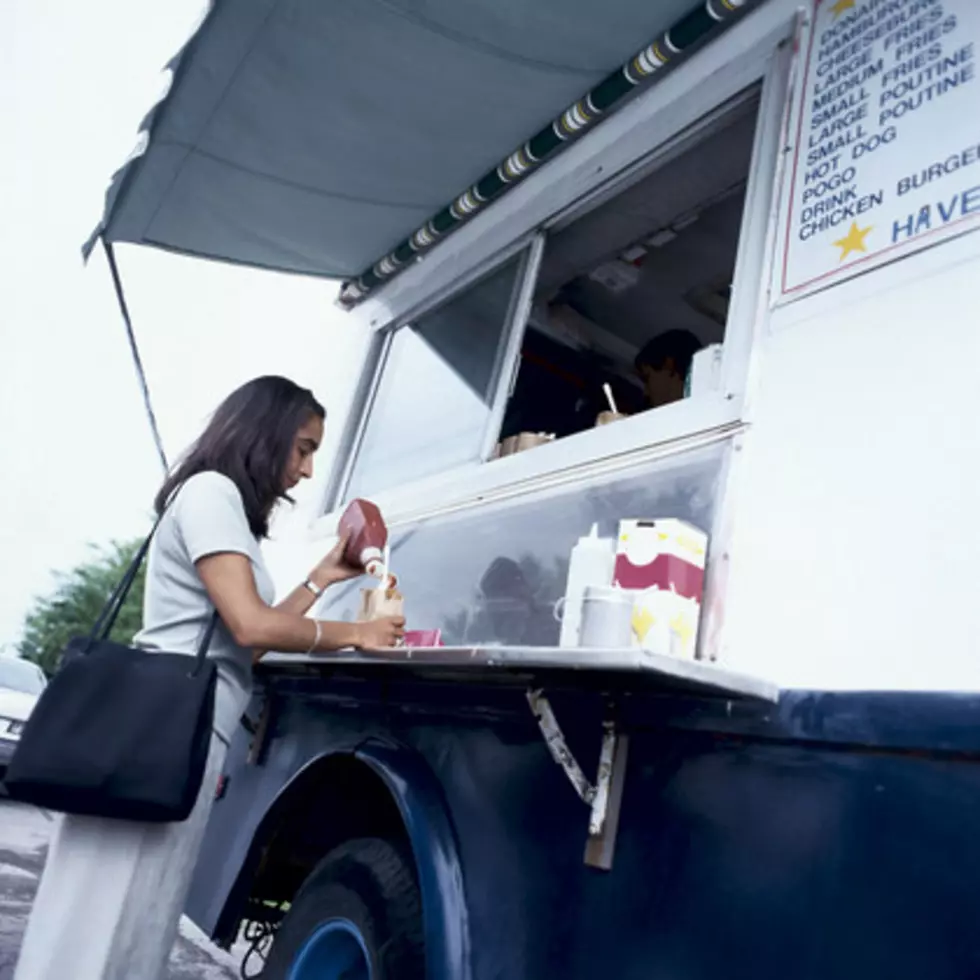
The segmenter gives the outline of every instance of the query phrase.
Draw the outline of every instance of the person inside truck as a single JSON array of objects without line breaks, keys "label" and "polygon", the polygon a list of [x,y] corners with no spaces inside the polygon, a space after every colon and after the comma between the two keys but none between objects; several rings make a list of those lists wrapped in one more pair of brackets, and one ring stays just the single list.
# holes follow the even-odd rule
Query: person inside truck
[{"label": "person inside truck", "polygon": [[685,387],[694,356],[704,346],[692,332],[681,329],[671,329],[650,339],[636,356],[634,366],[643,386],[648,407],[653,409],[681,400],[685,394]]}]

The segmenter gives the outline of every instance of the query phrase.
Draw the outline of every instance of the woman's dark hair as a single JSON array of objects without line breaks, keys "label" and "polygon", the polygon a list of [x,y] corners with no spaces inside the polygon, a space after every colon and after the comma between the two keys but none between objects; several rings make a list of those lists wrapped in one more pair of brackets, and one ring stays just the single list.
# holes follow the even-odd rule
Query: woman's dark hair
[{"label": "woman's dark hair", "polygon": [[157,495],[155,505],[158,514],[162,513],[175,490],[190,477],[205,471],[217,471],[232,480],[240,491],[251,530],[258,537],[267,537],[272,509],[279,499],[290,499],[284,491],[285,472],[297,431],[313,417],[326,418],[325,410],[310,391],[283,377],[267,376],[250,381],[229,395],[217,409],[203,433],[166,480]]}]

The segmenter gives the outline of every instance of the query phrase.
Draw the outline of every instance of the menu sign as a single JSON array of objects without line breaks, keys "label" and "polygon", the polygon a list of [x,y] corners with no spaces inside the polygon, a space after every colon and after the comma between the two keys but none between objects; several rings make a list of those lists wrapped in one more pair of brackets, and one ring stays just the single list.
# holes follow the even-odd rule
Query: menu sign
[{"label": "menu sign", "polygon": [[977,61],[980,32],[980,0],[817,0],[795,115],[795,148],[791,170],[780,293],[789,300],[980,224],[980,84]]}]

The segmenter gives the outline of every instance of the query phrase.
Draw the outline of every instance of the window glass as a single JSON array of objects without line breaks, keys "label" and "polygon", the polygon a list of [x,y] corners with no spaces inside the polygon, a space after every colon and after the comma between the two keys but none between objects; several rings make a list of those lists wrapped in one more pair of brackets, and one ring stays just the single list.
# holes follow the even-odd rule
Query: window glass
[{"label": "window glass", "polygon": [[[392,536],[392,570],[398,575],[410,629],[440,629],[446,645],[557,645],[560,631],[555,604],[565,591],[570,551],[595,523],[602,537],[616,536],[620,519],[679,518],[711,533],[722,465],[729,446],[721,444],[633,468],[614,477],[604,475],[585,485],[548,490],[419,523],[396,531]],[[328,602],[319,614],[330,619],[354,620],[364,580],[356,580],[330,590]]]},{"label": "window glass", "polygon": [[479,459],[490,414],[501,346],[521,262],[519,256],[436,311],[394,332],[348,488],[346,498],[369,495]]},{"label": "window glass", "polygon": [[500,432],[500,455],[506,455],[542,441],[561,438],[719,389],[722,355],[756,127],[758,96],[753,89],[705,134],[657,164],[656,169],[548,237],[521,349],[520,367]]}]

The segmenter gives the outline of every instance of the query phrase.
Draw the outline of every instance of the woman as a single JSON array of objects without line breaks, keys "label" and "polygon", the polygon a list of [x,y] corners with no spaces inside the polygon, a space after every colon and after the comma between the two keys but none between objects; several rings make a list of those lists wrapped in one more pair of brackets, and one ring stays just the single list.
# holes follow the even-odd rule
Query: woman
[{"label": "woman", "polygon": [[204,784],[189,820],[173,824],[141,824],[74,816],[64,816],[53,840],[19,959],[14,980],[158,980],[173,944],[226,751],[251,694],[251,666],[267,651],[305,653],[334,651],[342,648],[377,649],[394,646],[403,635],[404,621],[391,618],[365,624],[318,621],[304,616],[324,589],[362,573],[344,562],[344,540],[338,543],[295,590],[273,606],[274,589],[259,548],[275,508],[301,480],[312,477],[312,459],[323,438],[325,411],[310,392],[281,377],[262,377],[241,387],[220,406],[201,437],[160,490],[155,507],[162,517],[149,552],[144,605],[144,628],[134,641],[139,647],[194,655],[216,609],[221,619],[208,649],[218,668],[214,731]]}]

